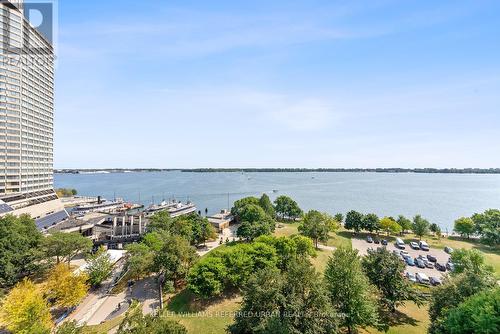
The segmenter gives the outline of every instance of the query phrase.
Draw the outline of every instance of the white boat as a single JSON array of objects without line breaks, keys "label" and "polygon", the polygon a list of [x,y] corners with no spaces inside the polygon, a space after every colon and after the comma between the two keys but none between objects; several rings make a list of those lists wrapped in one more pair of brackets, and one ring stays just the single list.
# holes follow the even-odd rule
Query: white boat
[{"label": "white boat", "polygon": [[99,201],[95,203],[85,204],[79,205],[73,208],[72,212],[76,214],[85,214],[91,212],[109,212],[118,209],[123,208],[125,203],[120,197],[114,201],[109,201],[105,199]]},{"label": "white boat", "polygon": [[150,216],[158,212],[164,211],[168,211],[171,217],[177,217],[182,215],[191,213],[196,211],[196,207],[193,203],[189,202],[185,204],[181,202],[173,201],[163,201],[157,205],[152,205],[148,207],[145,211],[146,216]]}]

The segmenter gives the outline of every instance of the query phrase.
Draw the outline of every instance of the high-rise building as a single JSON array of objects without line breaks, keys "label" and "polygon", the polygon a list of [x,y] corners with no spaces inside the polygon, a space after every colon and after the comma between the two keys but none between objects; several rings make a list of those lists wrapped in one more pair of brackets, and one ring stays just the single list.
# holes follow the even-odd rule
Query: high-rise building
[{"label": "high-rise building", "polygon": [[9,213],[16,214],[27,213],[37,220],[37,225],[43,227],[67,216],[53,188],[53,139],[54,99],[54,52],[51,40],[31,24],[24,14],[23,1],[2,1],[0,3],[0,47],[1,51],[0,74],[0,215]]}]

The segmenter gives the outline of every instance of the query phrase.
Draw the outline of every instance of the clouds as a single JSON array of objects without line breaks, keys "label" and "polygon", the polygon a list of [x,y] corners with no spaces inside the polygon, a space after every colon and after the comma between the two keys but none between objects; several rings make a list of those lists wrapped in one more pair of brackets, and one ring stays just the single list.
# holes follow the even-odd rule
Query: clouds
[{"label": "clouds", "polygon": [[[365,2],[335,1],[168,2],[151,0],[143,3],[125,1],[101,3],[98,12],[90,3],[66,1],[60,7],[60,47],[56,86],[56,167],[133,167],[140,163],[142,167],[246,166],[363,167],[390,166],[413,167],[479,166],[490,167],[500,164],[500,154],[488,154],[485,147],[500,141],[499,119],[500,57],[498,15],[493,1],[464,2],[446,1],[435,4],[431,2],[382,0]],[[93,148],[93,155],[74,154],[75,150],[84,153],[89,146]],[[140,153],[140,160],[130,156],[131,151]],[[170,149],[182,145],[182,150]]]}]

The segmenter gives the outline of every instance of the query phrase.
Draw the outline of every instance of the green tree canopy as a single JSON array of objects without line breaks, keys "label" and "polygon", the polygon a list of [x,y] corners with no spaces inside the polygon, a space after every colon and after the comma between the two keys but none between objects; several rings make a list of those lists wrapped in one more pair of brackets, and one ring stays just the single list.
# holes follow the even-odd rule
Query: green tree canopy
[{"label": "green tree canopy", "polygon": [[397,221],[397,222],[401,227],[403,232],[406,231],[411,230],[412,228],[412,221],[404,216],[403,215],[399,215]]},{"label": "green tree canopy", "polygon": [[296,201],[291,198],[287,196],[282,195],[282,196],[277,197],[275,201],[274,200],[275,208],[276,212],[281,219],[295,220],[301,216],[303,212],[298,205]]},{"label": "green tree canopy", "polygon": [[185,280],[192,265],[197,261],[198,257],[195,248],[190,245],[188,241],[180,236],[174,235],[165,235],[163,245],[160,251],[155,254],[154,263],[154,271],[157,272],[163,273],[165,277],[166,283],[171,283],[176,287],[181,285]]},{"label": "green tree canopy", "polygon": [[88,238],[83,236],[79,233],[75,232],[72,233],[56,232],[47,237],[44,241],[46,251],[46,255],[50,258],[55,257],[58,264],[62,259],[68,262],[69,267],[70,262],[73,257],[80,253],[88,253],[92,248],[93,242]]},{"label": "green tree canopy", "polygon": [[500,333],[500,287],[484,291],[470,297],[449,312],[444,322],[444,327],[447,333],[462,334],[467,334],[471,333],[480,334],[485,334]]},{"label": "green tree canopy", "polygon": [[451,260],[454,264],[454,269],[452,273],[454,275],[459,274],[466,271],[477,273],[486,272],[493,273],[493,267],[486,265],[485,260],[483,253],[478,250],[474,249],[456,249],[451,255]]},{"label": "green tree canopy", "polygon": [[446,320],[450,311],[457,307],[461,303],[471,296],[493,287],[497,284],[495,278],[488,272],[482,272],[478,273],[467,270],[459,274],[456,274],[444,280],[442,285],[433,289],[430,297],[429,314],[431,322],[429,329],[429,333],[434,334],[449,333],[446,326]]},{"label": "green tree canopy", "polygon": [[281,272],[276,268],[267,268],[259,271],[250,278],[244,289],[242,306],[235,318],[235,323],[229,326],[229,332],[234,333],[312,333],[331,333],[336,331],[337,319],[332,309],[322,280],[307,260],[291,261],[288,271]]},{"label": "green tree canopy", "polygon": [[474,221],[470,218],[466,217],[462,217],[454,221],[454,231],[460,234],[464,237],[470,238],[470,235],[474,233],[476,227]]},{"label": "green tree canopy", "polygon": [[311,210],[305,214],[303,219],[301,223],[298,228],[299,232],[304,235],[313,239],[316,248],[318,248],[318,242],[320,241],[324,242],[328,241],[329,233],[339,229],[340,225],[331,215],[314,210]]},{"label": "green tree canopy", "polygon": [[429,226],[430,226],[429,222],[425,219],[420,216],[422,215],[416,215],[413,220],[412,231],[413,229],[414,234],[418,236],[421,241],[421,238],[429,233]]},{"label": "green tree canopy", "polygon": [[275,208],[274,207],[268,195],[267,194],[263,194],[259,200],[259,204],[260,206],[270,218],[275,218],[276,214]]},{"label": "green tree canopy", "polygon": [[19,217],[8,215],[0,218],[0,287],[10,286],[16,283],[19,279],[36,271],[39,267],[38,262],[42,258],[41,245],[43,240],[43,236],[37,229],[33,219],[26,215],[22,215]]},{"label": "green tree canopy", "polygon": [[481,237],[481,242],[488,245],[492,246],[496,246],[500,245],[500,210],[490,209],[481,214],[475,214],[471,217],[476,226],[476,231]]},{"label": "green tree canopy", "polygon": [[93,286],[98,286],[110,276],[112,272],[113,264],[111,260],[109,255],[103,247],[101,247],[93,254],[89,255],[87,259],[87,263],[86,272],[89,278],[89,283]]},{"label": "green tree canopy", "polygon": [[340,248],[335,250],[328,261],[325,273],[325,279],[330,301],[334,308],[340,313],[344,315],[340,320],[340,326],[347,328],[349,334],[355,331],[357,327],[372,326],[377,325],[378,320],[377,309],[376,288],[372,286],[362,270],[361,263],[357,250]]},{"label": "green tree canopy", "polygon": [[380,248],[374,251],[371,251],[363,258],[362,263],[364,271],[372,284],[377,287],[381,294],[381,304],[393,313],[398,305],[403,305],[407,301],[413,301],[418,305],[422,305],[422,297],[420,293],[412,287],[410,282],[405,279],[403,274],[406,267],[404,263],[386,249]]},{"label": "green tree canopy", "polygon": [[379,230],[379,218],[376,214],[372,213],[371,213],[364,215],[362,219],[362,228],[366,230],[371,232]]},{"label": "green tree canopy", "polygon": [[347,213],[346,216],[344,227],[349,230],[353,230],[357,233],[361,232],[360,231],[363,227],[363,214],[360,213],[356,211],[352,210]]},{"label": "green tree canopy", "polygon": [[260,204],[259,199],[255,197],[245,197],[234,202],[233,206],[231,210],[231,214],[236,217],[237,220],[239,220],[240,214],[240,210],[247,205],[251,204],[254,205],[259,206]]}]

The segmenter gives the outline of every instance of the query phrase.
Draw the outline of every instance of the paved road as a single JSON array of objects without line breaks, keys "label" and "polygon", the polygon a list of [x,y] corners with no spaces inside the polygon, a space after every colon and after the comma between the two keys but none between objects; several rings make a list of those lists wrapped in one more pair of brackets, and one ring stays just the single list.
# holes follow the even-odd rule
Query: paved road
[{"label": "paved road", "polygon": [[[137,281],[132,287],[121,293],[114,295],[109,295],[108,292],[116,275],[120,273],[124,265],[123,260],[114,268],[113,278],[106,281],[99,290],[90,292],[84,300],[68,318],[69,321],[75,320],[81,324],[86,323],[90,325],[98,324],[106,320],[110,320],[126,311],[129,299],[134,299],[140,301],[143,305],[143,313],[149,314],[159,307],[159,303],[158,296],[156,279],[152,277]],[[204,255],[220,246],[220,240],[222,236],[224,243],[228,237],[232,241],[236,236],[237,226],[232,226],[228,229],[225,229],[218,237],[215,241],[206,243],[207,247],[197,252],[200,256]]]},{"label": "paved road", "polygon": [[[445,265],[449,258],[449,254],[440,249],[435,249],[431,248],[428,252],[420,250],[413,250],[407,245],[405,250],[414,258],[421,254],[425,256],[428,254],[434,255],[439,263]],[[360,239],[352,238],[352,244],[353,248],[359,249],[360,255],[366,255],[369,248],[375,249],[381,246],[380,244],[369,243],[364,239]],[[436,277],[443,277],[447,272],[441,272],[436,269],[425,268],[419,268],[415,266],[410,266],[406,265],[406,271],[415,274],[418,272],[425,273],[429,277],[433,276]],[[387,249],[391,252],[397,248],[391,243],[387,245]]]}]

